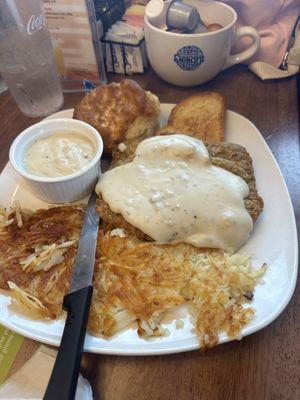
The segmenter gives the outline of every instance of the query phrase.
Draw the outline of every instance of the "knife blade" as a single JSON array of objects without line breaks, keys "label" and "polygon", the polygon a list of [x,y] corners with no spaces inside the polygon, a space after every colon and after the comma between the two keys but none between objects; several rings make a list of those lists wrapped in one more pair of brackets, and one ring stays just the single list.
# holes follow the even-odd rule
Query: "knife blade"
[{"label": "knife blade", "polygon": [[98,232],[99,216],[95,209],[97,197],[95,191],[91,196],[86,209],[84,220],[79,240],[72,276],[70,288],[70,292],[73,292],[87,286],[91,285],[93,276]]},{"label": "knife blade", "polygon": [[63,305],[63,309],[67,311],[67,316],[61,341],[57,356],[49,382],[44,397],[45,400],[51,400],[55,399],[66,400],[74,399],[76,391],[78,377],[83,349],[86,330],[93,289],[92,284],[96,250],[99,220],[99,215],[96,211],[96,204],[97,196],[94,192],[90,198],[86,209],[84,219],[73,269],[69,293],[64,296]]}]

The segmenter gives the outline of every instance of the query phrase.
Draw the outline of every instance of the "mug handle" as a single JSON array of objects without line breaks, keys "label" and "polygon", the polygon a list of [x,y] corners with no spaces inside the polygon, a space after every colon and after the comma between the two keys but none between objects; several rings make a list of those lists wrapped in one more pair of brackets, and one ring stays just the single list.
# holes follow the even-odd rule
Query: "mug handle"
[{"label": "mug handle", "polygon": [[245,50],[239,53],[235,54],[229,56],[223,68],[223,70],[228,68],[236,64],[241,63],[252,57],[257,51],[259,49],[260,43],[260,37],[258,32],[252,27],[248,26],[244,26],[237,29],[236,33],[235,38],[236,41],[245,36],[250,36],[253,40],[252,44]]}]

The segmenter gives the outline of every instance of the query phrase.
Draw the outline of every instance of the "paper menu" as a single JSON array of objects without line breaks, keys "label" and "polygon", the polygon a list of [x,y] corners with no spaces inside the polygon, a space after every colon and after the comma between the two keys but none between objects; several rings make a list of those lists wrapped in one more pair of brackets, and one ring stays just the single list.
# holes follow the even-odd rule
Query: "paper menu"
[{"label": "paper menu", "polygon": [[23,342],[24,338],[18,334],[0,325],[0,386],[4,382],[12,364]]},{"label": "paper menu", "polygon": [[93,0],[43,0],[46,19],[49,29],[54,50],[54,54],[58,72],[62,78],[73,80],[88,80],[97,83],[106,81],[101,45],[97,32],[96,25],[96,20],[94,11]]}]

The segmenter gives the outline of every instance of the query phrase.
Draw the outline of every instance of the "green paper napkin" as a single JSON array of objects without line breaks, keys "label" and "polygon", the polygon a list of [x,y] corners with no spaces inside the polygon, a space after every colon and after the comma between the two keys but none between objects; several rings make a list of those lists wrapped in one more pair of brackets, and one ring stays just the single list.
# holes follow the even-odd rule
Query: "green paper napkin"
[{"label": "green paper napkin", "polygon": [[24,337],[4,327],[0,326],[0,384],[2,384],[5,380],[13,362],[22,344]]}]

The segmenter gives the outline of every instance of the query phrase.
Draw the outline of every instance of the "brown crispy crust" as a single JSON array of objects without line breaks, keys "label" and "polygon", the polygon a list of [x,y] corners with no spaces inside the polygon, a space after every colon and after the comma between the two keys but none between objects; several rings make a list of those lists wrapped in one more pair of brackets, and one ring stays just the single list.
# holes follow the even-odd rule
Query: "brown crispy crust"
[{"label": "brown crispy crust", "polygon": [[106,85],[100,86],[95,89],[86,95],[79,104],[75,107],[73,117],[75,119],[81,120],[88,123],[97,129],[103,138],[106,152],[111,152],[116,143],[121,143],[128,128],[138,116],[157,117],[157,106],[150,100],[145,91],[141,88],[139,84],[132,80],[125,79],[118,83],[113,83]]},{"label": "brown crispy crust", "polygon": [[[256,221],[263,209],[264,204],[262,199],[257,192],[252,160],[249,154],[245,148],[237,144],[230,143],[208,142],[204,142],[209,152],[212,164],[219,167],[223,168],[244,179],[249,188],[249,194],[245,201],[245,206],[253,221]],[[142,231],[128,223],[121,214],[117,214],[111,211],[108,205],[100,194],[98,201],[97,208],[106,227],[110,229],[118,228],[122,228],[142,240],[152,240],[149,236],[145,235]],[[132,161],[134,157],[134,153],[138,144],[137,140],[128,143],[125,152],[115,151],[113,155],[113,160],[110,169],[120,165],[125,164]]]},{"label": "brown crispy crust", "polygon": [[[66,241],[78,238],[81,230],[83,220],[84,212],[82,208],[74,206],[60,206],[47,209],[41,209],[27,215],[23,213],[23,227],[19,228],[14,213],[9,217],[13,222],[1,230],[0,241],[0,289],[8,289],[8,281],[11,281],[21,288],[34,296],[38,297],[43,303],[53,314],[50,318],[53,318],[61,312],[61,305],[64,295],[68,290],[76,252],[76,245],[68,250],[64,255],[64,261],[55,265],[47,271],[39,272],[25,270],[19,262],[24,259],[35,251],[36,246],[43,246]],[[55,284],[49,294],[48,289],[48,282],[55,279]],[[57,274],[60,278],[55,277]]]},{"label": "brown crispy crust", "polygon": [[105,202],[100,193],[97,203],[97,211],[100,214],[103,226],[104,232],[112,230],[116,228],[121,228],[126,230],[130,234],[136,237],[141,240],[152,241],[152,239],[143,232],[126,221],[121,214],[114,213],[109,207],[107,203]]}]

